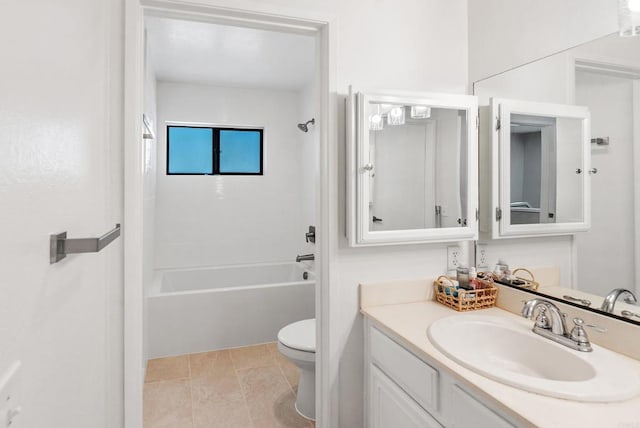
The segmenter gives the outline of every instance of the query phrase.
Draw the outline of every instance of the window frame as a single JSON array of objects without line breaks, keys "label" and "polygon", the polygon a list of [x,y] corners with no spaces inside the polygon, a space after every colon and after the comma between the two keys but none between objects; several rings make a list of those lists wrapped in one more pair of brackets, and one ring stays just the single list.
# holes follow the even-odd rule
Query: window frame
[{"label": "window frame", "polygon": [[[213,176],[217,175],[224,176],[260,176],[264,175],[264,128],[256,127],[218,126],[204,125],[174,124],[166,123],[166,164],[165,175],[178,175]],[[170,172],[169,168],[170,158],[170,128],[198,128],[211,129],[212,133],[212,173],[188,173]],[[260,137],[259,158],[259,172],[220,172],[220,131],[233,131],[258,132]]]}]

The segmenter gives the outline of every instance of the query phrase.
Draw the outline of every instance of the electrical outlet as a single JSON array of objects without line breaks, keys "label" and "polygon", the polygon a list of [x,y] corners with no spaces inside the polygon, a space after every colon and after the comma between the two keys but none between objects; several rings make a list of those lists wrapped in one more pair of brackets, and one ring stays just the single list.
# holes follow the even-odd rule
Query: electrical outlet
[{"label": "electrical outlet", "polygon": [[461,263],[461,248],[458,246],[448,246],[447,249],[447,271],[455,271]]},{"label": "electrical outlet", "polygon": [[480,270],[489,268],[487,254],[487,244],[477,244],[476,247],[476,267]]}]

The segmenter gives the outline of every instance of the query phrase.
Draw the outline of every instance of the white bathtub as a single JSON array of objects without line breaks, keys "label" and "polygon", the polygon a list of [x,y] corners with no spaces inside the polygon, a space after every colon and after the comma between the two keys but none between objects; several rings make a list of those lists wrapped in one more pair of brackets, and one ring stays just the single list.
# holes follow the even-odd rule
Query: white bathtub
[{"label": "white bathtub", "polygon": [[[154,358],[250,345],[275,341],[280,328],[294,321],[315,317],[315,277],[302,263],[278,263],[206,268],[158,270],[148,301],[149,358]],[[302,277],[307,271],[308,279]]]}]

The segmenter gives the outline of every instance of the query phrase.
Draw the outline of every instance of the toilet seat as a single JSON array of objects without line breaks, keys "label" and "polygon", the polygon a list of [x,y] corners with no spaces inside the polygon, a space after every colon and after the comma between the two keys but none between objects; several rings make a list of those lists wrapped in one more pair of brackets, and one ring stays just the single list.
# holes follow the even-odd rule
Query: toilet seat
[{"label": "toilet seat", "polygon": [[278,334],[278,342],[287,347],[295,350],[315,353],[316,349],[315,330],[315,319],[307,319],[290,324],[281,329]]}]

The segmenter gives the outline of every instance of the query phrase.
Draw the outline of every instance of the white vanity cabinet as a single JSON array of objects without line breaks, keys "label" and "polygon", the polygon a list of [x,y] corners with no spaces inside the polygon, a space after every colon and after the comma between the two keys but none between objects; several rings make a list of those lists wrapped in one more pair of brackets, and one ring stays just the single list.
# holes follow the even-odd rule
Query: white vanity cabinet
[{"label": "white vanity cabinet", "polygon": [[461,428],[502,428],[518,426],[468,390],[462,383],[446,373],[434,363],[418,357],[377,328],[366,318],[365,325],[365,426],[372,428],[430,428],[434,427]]}]

